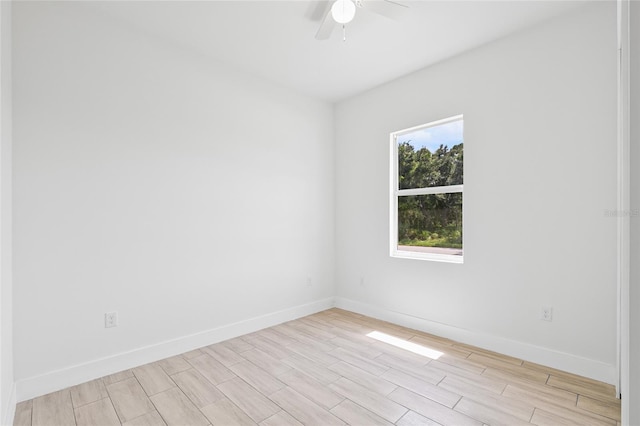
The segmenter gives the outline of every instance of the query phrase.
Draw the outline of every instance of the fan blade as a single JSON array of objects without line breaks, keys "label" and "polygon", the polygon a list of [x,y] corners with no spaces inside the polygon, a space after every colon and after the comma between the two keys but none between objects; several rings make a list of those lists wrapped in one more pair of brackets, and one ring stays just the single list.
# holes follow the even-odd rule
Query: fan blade
[{"label": "fan blade", "polygon": [[336,23],[331,15],[331,10],[329,9],[322,22],[316,34],[315,38],[318,40],[325,40],[329,38],[334,28]]},{"label": "fan blade", "polygon": [[409,9],[406,5],[389,0],[360,0],[362,7],[370,11],[375,13],[386,17],[392,19],[397,20]]}]

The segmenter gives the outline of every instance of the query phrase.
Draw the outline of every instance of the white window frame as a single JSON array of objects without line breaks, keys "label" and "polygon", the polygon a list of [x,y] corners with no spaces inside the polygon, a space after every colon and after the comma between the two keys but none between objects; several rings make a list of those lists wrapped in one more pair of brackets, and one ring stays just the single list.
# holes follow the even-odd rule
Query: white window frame
[{"label": "white window frame", "polygon": [[456,121],[463,120],[463,115],[458,115],[448,118],[390,133],[390,216],[390,256],[396,258],[415,259],[437,261],[463,264],[464,260],[464,231],[463,232],[463,255],[457,255],[417,252],[402,250],[398,250],[398,200],[400,196],[409,196],[435,194],[450,193],[463,193],[463,222],[462,226],[464,230],[464,198],[463,185],[457,185],[406,189],[400,190],[398,182],[398,148],[397,139],[402,135],[423,129],[437,126]]}]

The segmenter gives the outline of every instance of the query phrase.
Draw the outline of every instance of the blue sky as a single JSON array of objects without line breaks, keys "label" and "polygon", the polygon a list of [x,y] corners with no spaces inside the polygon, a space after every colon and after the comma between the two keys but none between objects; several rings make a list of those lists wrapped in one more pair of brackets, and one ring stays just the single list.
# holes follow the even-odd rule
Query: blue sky
[{"label": "blue sky", "polygon": [[433,152],[442,144],[451,147],[459,143],[463,142],[463,120],[457,120],[452,122],[419,130],[399,136],[397,140],[399,144],[404,142],[408,142],[413,146],[416,151],[424,147]]}]

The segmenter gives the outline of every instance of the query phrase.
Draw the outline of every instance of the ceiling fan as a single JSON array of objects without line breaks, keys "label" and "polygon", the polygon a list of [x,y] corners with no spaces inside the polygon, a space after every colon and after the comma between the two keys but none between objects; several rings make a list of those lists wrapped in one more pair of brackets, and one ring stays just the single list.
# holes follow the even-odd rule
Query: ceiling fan
[{"label": "ceiling fan", "polygon": [[343,26],[348,23],[354,18],[357,8],[368,10],[372,12],[392,19],[396,19],[402,11],[408,9],[406,5],[389,0],[335,0],[326,14],[315,37],[318,40],[325,40],[329,38],[337,23]]}]

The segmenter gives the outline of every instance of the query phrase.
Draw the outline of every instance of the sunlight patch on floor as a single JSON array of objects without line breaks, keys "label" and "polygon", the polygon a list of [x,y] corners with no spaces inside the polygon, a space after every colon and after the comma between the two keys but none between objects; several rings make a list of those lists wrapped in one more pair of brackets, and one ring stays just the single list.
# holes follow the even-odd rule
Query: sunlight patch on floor
[{"label": "sunlight patch on floor", "polygon": [[444,354],[443,353],[427,347],[402,339],[377,331],[372,331],[367,336],[377,340],[397,347],[409,351],[413,353],[433,359],[437,359]]}]

